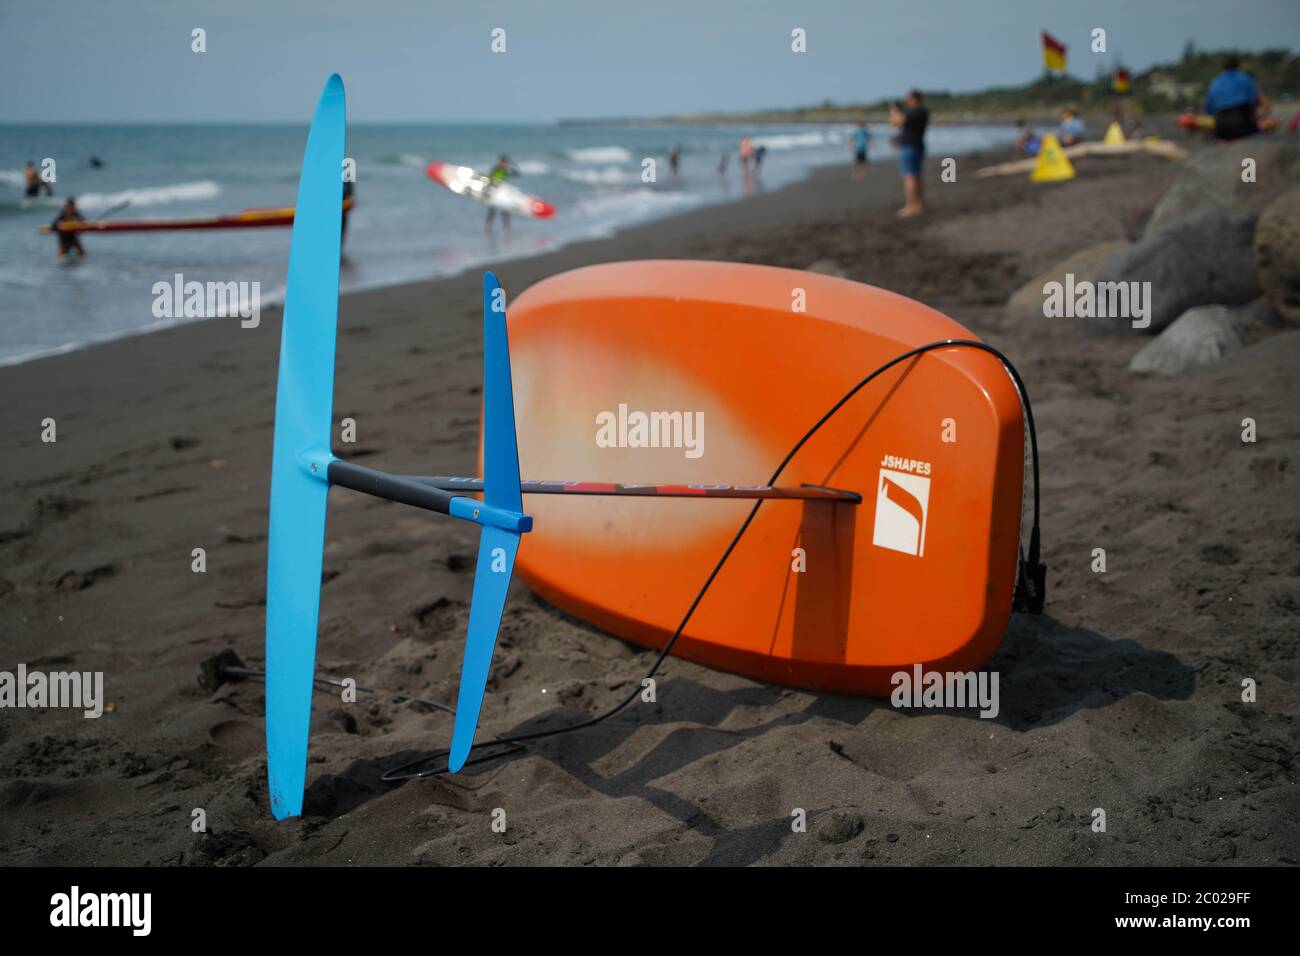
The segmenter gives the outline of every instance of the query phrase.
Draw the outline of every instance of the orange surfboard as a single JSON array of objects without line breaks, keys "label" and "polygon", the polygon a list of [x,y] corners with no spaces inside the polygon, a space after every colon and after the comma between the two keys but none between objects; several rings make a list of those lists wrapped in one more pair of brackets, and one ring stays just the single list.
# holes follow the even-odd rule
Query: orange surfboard
[{"label": "orange surfboard", "polygon": [[[1010,615],[1017,563],[1024,468],[1024,436],[1019,399],[1010,377],[992,354],[952,347],[908,359],[863,388],[803,447],[780,478],[781,485],[811,484],[859,492],[861,504],[829,500],[767,500],[679,638],[675,655],[770,682],[839,693],[888,696],[893,673],[920,664],[927,670],[963,671],[981,667],[1000,645]],[[803,434],[864,375],[907,349],[938,340],[976,337],[934,309],[881,289],[812,273],[731,263],[659,261],[595,265],[543,280],[509,304],[508,326],[523,479],[694,485],[762,485]],[[619,637],[657,649],[665,644],[754,503],[746,500],[534,495],[527,502],[536,524],[519,551],[518,569],[543,599]]]}]

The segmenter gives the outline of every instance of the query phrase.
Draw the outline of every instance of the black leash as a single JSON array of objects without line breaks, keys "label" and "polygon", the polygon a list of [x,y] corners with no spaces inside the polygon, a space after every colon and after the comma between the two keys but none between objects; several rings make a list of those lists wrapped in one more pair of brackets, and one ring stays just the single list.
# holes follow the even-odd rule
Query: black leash
[{"label": "black leash", "polygon": [[[941,348],[962,347],[978,349],[994,356],[1003,364],[1016,386],[1027,423],[1031,446],[1033,489],[1033,515],[1028,556],[1021,547],[1012,610],[1041,614],[1045,599],[1046,566],[1040,561],[1040,533],[1039,458],[1035,424],[1029,398],[1020,375],[1008,358],[996,348],[980,341],[955,339],[929,343],[903,353],[877,368],[849,390],[803,435],[782,460],[766,484],[775,485],[788,464],[817,431],[865,386],[889,369],[907,360]],[[638,685],[627,697],[601,714],[557,728],[502,736],[473,745],[467,765],[484,762],[521,750],[523,742],[539,740],[595,726],[616,715],[640,695],[644,682],[652,678],[669,654],[709,589],[747,531],[764,501],[758,499],[700,589],[676,629]],[[393,768],[382,775],[381,781],[394,783],[446,773],[449,748],[442,748]],[[502,750],[472,755],[490,748],[506,748]]]}]

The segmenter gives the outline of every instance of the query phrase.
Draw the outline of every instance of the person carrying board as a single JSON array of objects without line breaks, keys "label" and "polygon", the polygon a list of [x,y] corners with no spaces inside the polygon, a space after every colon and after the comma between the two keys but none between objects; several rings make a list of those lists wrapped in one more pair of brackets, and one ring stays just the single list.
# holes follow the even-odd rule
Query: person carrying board
[{"label": "person carrying board", "polygon": [[[503,183],[509,178],[519,175],[519,170],[509,159],[508,155],[503,153],[499,157],[496,163],[487,175],[489,180],[492,185]],[[498,210],[489,203],[487,207],[485,223],[485,234],[491,240],[493,221]],[[505,210],[501,210],[502,228],[503,237],[508,237],[510,230],[510,215]]]}]

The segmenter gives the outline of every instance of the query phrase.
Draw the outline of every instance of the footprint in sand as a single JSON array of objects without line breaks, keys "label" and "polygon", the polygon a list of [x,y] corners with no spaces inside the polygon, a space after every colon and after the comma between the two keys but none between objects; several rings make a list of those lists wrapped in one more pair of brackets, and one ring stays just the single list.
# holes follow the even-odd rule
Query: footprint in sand
[{"label": "footprint in sand", "polygon": [[226,749],[248,751],[261,746],[263,742],[261,726],[244,720],[232,719],[217,723],[209,731],[209,738],[217,746]]}]

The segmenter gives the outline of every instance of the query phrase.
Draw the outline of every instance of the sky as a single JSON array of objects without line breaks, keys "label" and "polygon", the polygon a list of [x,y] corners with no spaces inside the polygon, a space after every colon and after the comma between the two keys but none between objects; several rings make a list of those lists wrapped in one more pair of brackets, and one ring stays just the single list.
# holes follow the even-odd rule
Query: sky
[{"label": "sky", "polygon": [[[1088,79],[1118,56],[1133,70],[1178,58],[1188,38],[1203,48],[1300,48],[1300,0],[800,0],[491,0],[30,0],[0,0],[0,122],[303,122],[328,73],[341,72],[348,89],[350,120],[361,122],[504,122],[742,110],[895,97],[912,86],[959,91],[1025,83],[1041,71],[1038,31],[1044,27],[1069,46],[1069,72]],[[1108,53],[1100,56],[1088,50],[1092,28],[1106,28]],[[806,31],[807,53],[791,52],[791,30]],[[206,30],[207,52],[191,51],[193,29]],[[492,52],[492,30],[505,30],[505,53]]]}]

